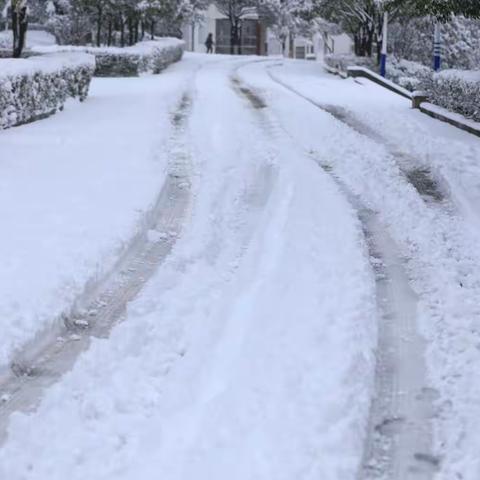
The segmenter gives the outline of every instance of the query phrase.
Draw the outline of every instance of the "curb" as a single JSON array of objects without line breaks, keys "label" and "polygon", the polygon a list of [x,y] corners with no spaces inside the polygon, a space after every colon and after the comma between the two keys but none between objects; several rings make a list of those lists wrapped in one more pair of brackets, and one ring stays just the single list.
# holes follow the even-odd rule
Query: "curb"
[{"label": "curb", "polygon": [[470,120],[459,114],[454,113],[444,108],[427,102],[427,97],[423,94],[416,94],[409,91],[384,78],[372,71],[364,67],[348,67],[346,73],[339,69],[324,65],[325,70],[329,73],[337,75],[343,78],[365,78],[399,95],[412,101],[412,109],[417,109],[421,112],[433,118],[451,125],[473,135],[480,137],[480,123]]},{"label": "curb", "polygon": [[347,77],[357,78],[361,77],[366,78],[383,87],[408,99],[412,99],[412,93],[396,84],[388,80],[374,72],[364,67],[347,67]]},{"label": "curb", "polygon": [[480,137],[480,123],[469,120],[459,114],[453,113],[439,106],[426,102],[424,102],[418,107],[421,112],[431,117],[449,124],[478,137]]}]

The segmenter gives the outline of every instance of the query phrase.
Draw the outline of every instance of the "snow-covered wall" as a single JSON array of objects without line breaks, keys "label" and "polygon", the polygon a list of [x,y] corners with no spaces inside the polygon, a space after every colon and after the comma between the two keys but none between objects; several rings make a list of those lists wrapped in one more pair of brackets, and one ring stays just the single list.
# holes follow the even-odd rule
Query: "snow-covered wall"
[{"label": "snow-covered wall", "polygon": [[93,56],[80,53],[59,53],[50,55],[34,56],[27,59],[0,59],[0,129],[6,128],[30,122],[54,113],[59,109],[62,109],[67,98],[77,98],[81,101],[87,97],[91,79],[95,68],[95,60]]},{"label": "snow-covered wall", "polygon": [[174,38],[162,38],[157,40],[142,42],[130,47],[121,48],[115,47],[60,46],[36,47],[32,50],[39,53],[62,52],[82,52],[94,55],[96,62],[95,76],[110,77],[137,76],[143,72],[158,73],[168,66],[168,65],[181,59],[183,54],[185,43],[181,40]]}]

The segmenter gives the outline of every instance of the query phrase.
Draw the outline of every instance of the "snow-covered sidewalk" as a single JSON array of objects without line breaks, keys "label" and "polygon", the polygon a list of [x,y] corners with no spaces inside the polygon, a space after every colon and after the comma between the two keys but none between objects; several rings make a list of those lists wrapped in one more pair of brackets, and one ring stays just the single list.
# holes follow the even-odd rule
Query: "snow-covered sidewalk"
[{"label": "snow-covered sidewalk", "polygon": [[54,117],[29,125],[0,132],[0,216],[2,220],[0,286],[0,315],[2,319],[2,340],[0,344],[0,366],[6,366],[17,349],[33,339],[38,332],[53,325],[62,312],[67,312],[89,282],[91,287],[111,268],[130,240],[141,227],[146,214],[155,201],[164,181],[166,160],[162,146],[167,140],[171,129],[169,113],[178,101],[197,67],[195,60],[174,66],[160,76],[148,76],[137,79],[94,79],[90,98],[83,104],[69,104],[65,110]]}]

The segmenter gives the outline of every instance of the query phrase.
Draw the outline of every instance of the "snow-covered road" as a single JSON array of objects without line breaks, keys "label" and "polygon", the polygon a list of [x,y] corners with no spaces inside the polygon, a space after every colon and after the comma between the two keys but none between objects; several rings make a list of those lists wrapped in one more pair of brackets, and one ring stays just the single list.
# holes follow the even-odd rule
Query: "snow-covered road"
[{"label": "snow-covered road", "polygon": [[[12,239],[3,239],[2,249],[13,252],[1,281],[0,311],[15,312],[21,326],[5,314],[6,333],[0,352],[3,364],[14,361],[16,371],[1,378],[0,426],[8,434],[0,450],[0,478],[15,480],[245,479],[272,480],[477,479],[480,472],[477,431],[480,414],[476,376],[480,368],[478,290],[480,188],[479,141],[410,110],[406,101],[373,85],[329,77],[316,63],[188,54],[183,61],[160,76],[94,84],[90,101],[48,120],[0,134],[3,208]],[[55,246],[72,288],[53,301],[62,284],[61,268],[38,256],[43,245]],[[75,307],[60,323],[53,320],[75,299]],[[93,282],[93,266],[100,261],[102,274]],[[76,257],[86,264],[76,272]],[[35,209],[32,197],[43,198]]]}]

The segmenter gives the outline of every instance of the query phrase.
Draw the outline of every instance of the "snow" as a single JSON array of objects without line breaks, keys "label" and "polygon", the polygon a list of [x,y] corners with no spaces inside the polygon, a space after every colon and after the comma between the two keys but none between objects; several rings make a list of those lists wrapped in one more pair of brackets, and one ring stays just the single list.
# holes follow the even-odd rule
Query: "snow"
[{"label": "snow", "polygon": [[451,69],[443,70],[437,74],[441,77],[450,78],[458,78],[464,81],[469,82],[476,83],[480,82],[480,71],[476,70],[469,70]]},{"label": "snow", "polygon": [[104,54],[127,55],[131,54],[140,55],[148,55],[153,49],[174,47],[183,46],[184,42],[176,38],[162,37],[152,41],[144,41],[132,46],[120,48],[121,47],[105,47],[83,46],[61,45],[38,46],[31,50],[42,53],[67,52],[84,52],[94,54]]},{"label": "snow", "polygon": [[129,240],[142,225],[142,219],[154,201],[164,178],[165,159],[162,152],[162,144],[167,140],[170,126],[168,111],[174,106],[191,74],[192,63],[167,70],[159,82],[154,76],[137,79],[94,79],[89,99],[81,105],[69,104],[64,112],[41,122],[0,132],[0,215],[3,234],[0,240],[0,250],[9,254],[3,257],[0,272],[0,315],[2,319],[2,341],[0,345],[0,365],[7,365],[16,349],[33,339],[36,333],[52,325],[62,312],[69,309],[74,299],[80,295],[88,281],[95,282],[113,265]]},{"label": "snow", "polygon": [[472,120],[468,119],[461,115],[447,110],[443,108],[433,104],[426,102],[422,102],[421,109],[428,111],[445,118],[448,121],[450,121],[456,124],[463,125],[467,126],[473,130],[478,131],[480,136],[480,123]]},{"label": "snow", "polygon": [[118,77],[133,76],[144,73],[158,73],[172,63],[180,60],[183,54],[184,46],[184,42],[178,39],[165,37],[154,41],[146,41],[140,42],[132,46],[123,48],[114,47],[71,46],[67,45],[44,47],[37,47],[33,50],[40,53],[65,52],[83,52],[95,55],[96,61],[96,76]]},{"label": "snow", "polygon": [[[375,288],[359,220],[334,181],[313,162],[306,151],[281,133],[272,117],[262,115],[230,87],[230,75],[247,60],[186,55],[185,70],[191,72],[199,58],[204,64],[191,83],[193,110],[185,128],[185,152],[192,163],[193,202],[191,215],[171,254],[140,295],[129,307],[126,321],[115,328],[108,340],[97,339],[66,376],[48,391],[36,413],[13,415],[8,439],[0,454],[0,477],[12,479],[153,479],[159,476],[167,480],[202,479],[355,479],[359,468],[373,382],[376,333]],[[124,183],[109,208],[125,217],[124,197],[135,195]],[[149,185],[148,178],[141,178],[142,189]]]},{"label": "snow", "polygon": [[[31,30],[31,29],[27,31],[26,40],[26,47],[30,48],[38,46],[48,46],[55,45],[56,41],[54,36],[48,32],[41,30]],[[11,48],[13,41],[13,36],[11,31],[0,31],[0,48]]]},{"label": "snow", "polygon": [[[479,448],[478,435],[480,408],[477,400],[480,394],[477,378],[480,360],[478,355],[479,325],[478,304],[480,279],[478,274],[480,229],[479,207],[480,203],[480,142],[477,138],[410,108],[410,102],[367,81],[358,84],[352,80],[342,81],[324,75],[318,67],[310,65],[294,66],[287,62],[284,68],[271,69],[273,75],[333,113],[336,119],[326,112],[322,116],[318,109],[305,103],[302,120],[292,114],[294,107],[282,110],[282,116],[291,132],[314,152],[318,159],[328,163],[336,174],[372,209],[378,212],[406,260],[411,283],[419,298],[419,326],[427,342],[427,368],[434,399],[434,453],[440,459],[438,480],[461,477],[467,480],[476,480],[480,466],[477,453]],[[425,201],[407,180],[407,174],[417,169],[426,171],[446,199],[442,202]]]},{"label": "snow", "polygon": [[[125,241],[141,228],[141,221],[163,183],[166,171],[188,170],[189,210],[182,228],[144,231],[151,244],[174,236],[174,247],[107,339],[95,338],[70,371],[45,393],[36,411],[12,415],[7,440],[0,451],[0,477],[15,480],[205,479],[352,480],[359,477],[374,385],[378,314],[374,271],[383,266],[367,249],[365,235],[374,235],[390,254],[383,259],[395,287],[383,285],[396,304],[381,306],[404,323],[390,326],[390,333],[401,332],[392,342],[393,375],[407,391],[401,407],[406,409],[402,441],[395,447],[391,480],[404,480],[400,473],[419,466],[438,480],[477,480],[480,468],[478,431],[480,427],[479,344],[480,252],[480,139],[411,109],[410,101],[367,80],[335,79],[313,62],[266,61],[245,57],[186,55],[183,61],[160,76],[94,81],[91,99],[47,121],[0,133],[0,218],[5,219],[0,248],[10,255],[0,271],[0,313],[4,319],[3,360],[71,303],[98,268],[112,267]],[[182,126],[171,127],[167,114],[185,97],[193,108]],[[422,426],[427,443],[413,458],[405,443]],[[406,341],[420,358],[425,347],[426,378],[411,358],[404,359]],[[409,416],[422,400],[428,408],[414,418],[426,422],[411,428]],[[361,217],[366,209],[376,220],[376,234]],[[175,151],[165,147],[171,140],[175,128]]]},{"label": "snow", "polygon": [[0,82],[2,82],[2,77],[25,75],[32,75],[36,73],[50,73],[59,72],[66,68],[73,68],[86,65],[95,68],[95,56],[82,53],[66,53],[60,52],[39,56],[34,56],[24,59],[0,59]]},{"label": "snow", "polygon": [[367,68],[363,67],[348,67],[347,72],[362,72],[365,76],[373,78],[376,82],[381,84],[386,85],[398,92],[405,97],[410,98],[412,94],[406,89],[387,79],[372,71]]}]

